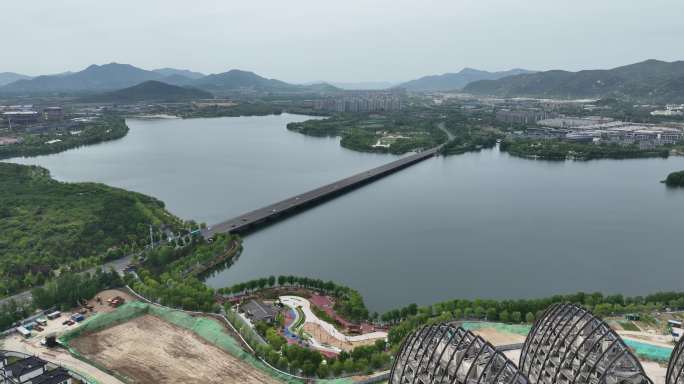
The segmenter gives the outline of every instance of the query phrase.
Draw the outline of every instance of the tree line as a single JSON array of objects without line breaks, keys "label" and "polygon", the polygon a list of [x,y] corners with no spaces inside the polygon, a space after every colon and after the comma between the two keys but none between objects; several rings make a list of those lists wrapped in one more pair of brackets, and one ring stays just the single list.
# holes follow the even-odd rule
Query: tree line
[{"label": "tree line", "polygon": [[684,171],[681,171],[677,172],[673,172],[669,174],[665,180],[665,184],[670,187],[684,187]]},{"label": "tree line", "polygon": [[166,244],[145,252],[142,257],[143,261],[137,272],[137,278],[130,274],[126,275],[126,280],[134,290],[150,300],[154,301],[166,306],[194,311],[215,312],[219,308],[215,300],[215,291],[201,281],[191,272],[199,266],[213,262],[217,258],[223,256],[230,247],[233,241],[240,241],[229,234],[215,236],[213,242],[208,242],[201,236],[192,237],[186,245]]},{"label": "tree line", "polygon": [[675,309],[684,309],[684,292],[662,292],[644,296],[626,297],[620,294],[606,295],[599,293],[578,293],[567,295],[557,295],[545,298],[537,299],[503,300],[487,300],[477,299],[473,300],[457,299],[420,307],[415,304],[411,304],[402,308],[389,311],[381,315],[381,321],[393,325],[390,329],[388,339],[393,348],[397,348],[408,334],[424,324],[444,321],[461,320],[483,320],[510,323],[532,323],[542,316],[543,312],[550,306],[557,303],[572,303],[581,305],[599,316],[633,313],[645,313],[668,308]]}]

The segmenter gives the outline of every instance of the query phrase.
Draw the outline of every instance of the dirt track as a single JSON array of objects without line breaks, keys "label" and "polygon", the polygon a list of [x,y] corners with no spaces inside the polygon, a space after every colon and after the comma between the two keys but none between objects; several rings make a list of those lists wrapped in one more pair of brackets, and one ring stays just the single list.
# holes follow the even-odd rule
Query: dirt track
[{"label": "dirt track", "polygon": [[525,340],[525,336],[500,331],[494,328],[482,328],[472,331],[477,335],[482,336],[486,340],[496,346],[511,344],[523,343]]},{"label": "dirt track", "polygon": [[187,330],[177,327],[151,315],[145,315],[119,325],[73,340],[72,346],[87,357],[128,378],[133,383],[201,383],[280,383],[278,381],[218,348],[207,343],[198,336]]}]

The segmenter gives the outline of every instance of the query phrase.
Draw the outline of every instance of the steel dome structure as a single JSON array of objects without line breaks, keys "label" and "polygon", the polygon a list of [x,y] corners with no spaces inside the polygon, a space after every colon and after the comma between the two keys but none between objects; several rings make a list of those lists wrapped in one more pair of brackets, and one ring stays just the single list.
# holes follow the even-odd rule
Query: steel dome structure
[{"label": "steel dome structure", "polygon": [[680,340],[672,353],[668,367],[666,378],[666,384],[684,384],[684,338],[680,339]]},{"label": "steel dome structure", "polygon": [[528,379],[518,371],[517,366],[493,346],[482,338],[460,327],[447,323],[443,323],[423,327],[406,338],[395,361],[390,374],[389,384],[441,384],[445,383],[460,384],[528,384]]},{"label": "steel dome structure", "polygon": [[640,362],[632,353],[621,338],[604,322],[582,307],[572,304],[557,304],[548,308],[542,317],[536,321],[526,340],[521,353],[519,365],[521,372],[527,376],[532,384],[549,384],[653,384],[646,375]]}]

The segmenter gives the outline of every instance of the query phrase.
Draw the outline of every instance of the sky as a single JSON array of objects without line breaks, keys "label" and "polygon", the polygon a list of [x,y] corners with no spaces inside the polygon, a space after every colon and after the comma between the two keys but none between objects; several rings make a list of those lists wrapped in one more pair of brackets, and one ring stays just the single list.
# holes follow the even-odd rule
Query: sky
[{"label": "sky", "polygon": [[291,82],[328,81],[347,82],[370,81],[403,81],[426,75],[458,71],[465,67],[489,70],[520,68],[536,70],[561,69],[570,70],[610,68],[652,58],[669,61],[684,59],[682,48],[684,33],[684,0],[279,0],[128,0],[106,1],[80,0],[0,0],[1,36],[0,72],[9,71],[35,75],[81,70],[91,64],[126,63],[147,69],[171,67],[214,73],[235,69],[251,70],[263,76]]}]

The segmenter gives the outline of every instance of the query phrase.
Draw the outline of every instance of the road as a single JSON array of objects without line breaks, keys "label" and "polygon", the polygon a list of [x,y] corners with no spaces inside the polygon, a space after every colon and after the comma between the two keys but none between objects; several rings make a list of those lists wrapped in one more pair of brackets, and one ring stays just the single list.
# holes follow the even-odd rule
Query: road
[{"label": "road", "polygon": [[447,135],[448,139],[449,142],[454,140],[455,136],[455,135],[445,128],[445,124],[444,122],[440,122],[437,126],[439,129],[443,131]]},{"label": "road", "polygon": [[[120,275],[123,275],[123,271],[125,267],[129,264],[136,255],[140,254],[140,252],[131,254],[118,259],[107,262],[100,266],[104,270],[109,270],[110,267],[115,269]],[[32,301],[31,289],[8,297],[0,300],[0,307],[8,303],[12,300],[19,304],[26,303]],[[98,267],[93,267],[80,273],[94,273]]]}]

